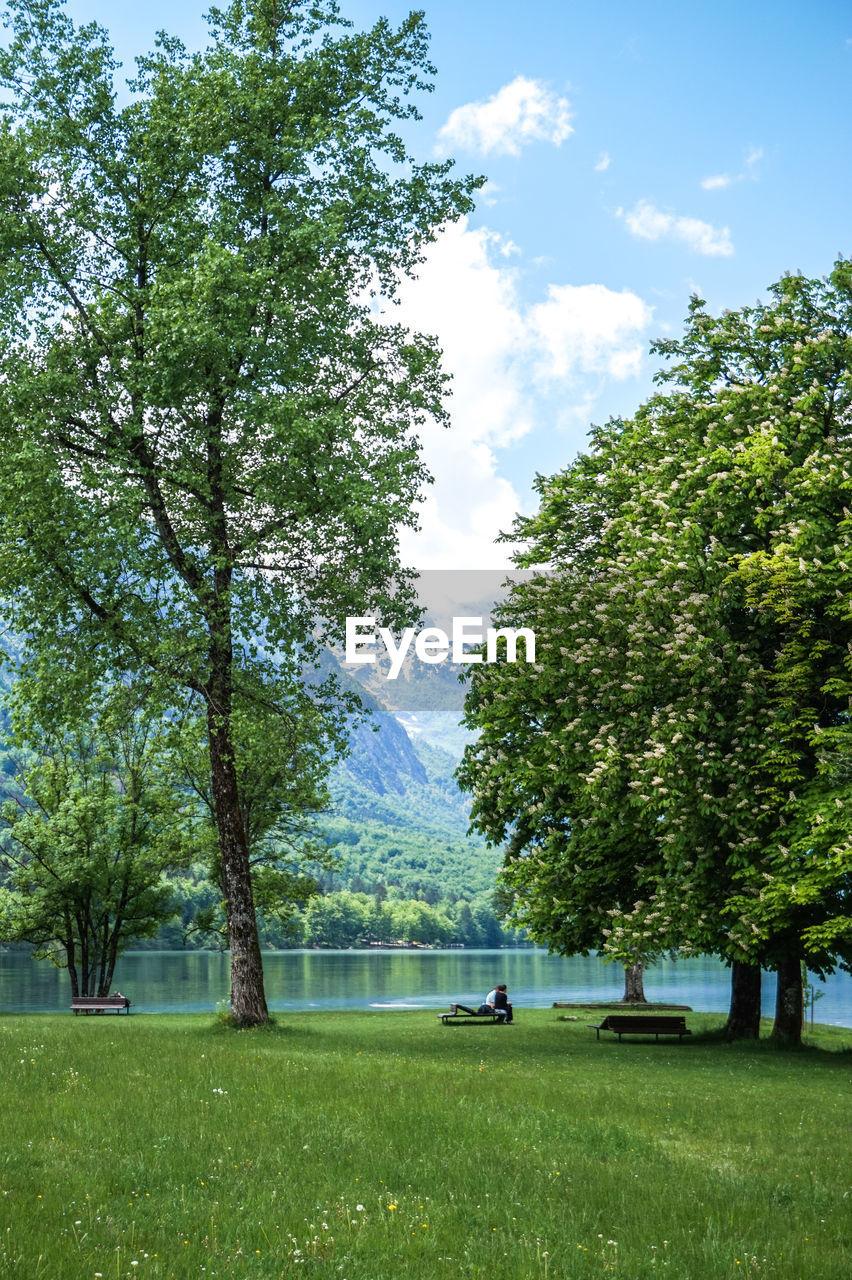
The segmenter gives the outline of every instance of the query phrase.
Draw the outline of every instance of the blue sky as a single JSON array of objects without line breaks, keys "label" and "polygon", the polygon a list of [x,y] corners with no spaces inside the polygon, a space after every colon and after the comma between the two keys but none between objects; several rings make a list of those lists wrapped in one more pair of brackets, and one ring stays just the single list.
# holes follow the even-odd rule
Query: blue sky
[{"label": "blue sky", "polygon": [[[647,354],[650,339],[680,331],[691,292],[698,291],[715,311],[754,302],[787,269],[822,276],[840,251],[852,255],[850,132],[852,85],[852,7],[847,1],[684,4],[535,0],[421,0],[433,39],[437,89],[421,103],[424,118],[407,137],[419,158],[451,153],[463,170],[487,174],[489,182],[472,217],[440,239],[417,284],[405,290],[403,313],[412,325],[437,333],[455,381],[452,431],[427,433],[423,444],[436,480],[422,514],[423,532],[404,544],[409,562],[425,568],[493,568],[505,563],[506,551],[492,542],[517,511],[533,509],[532,477],[564,467],[585,441],[588,425],[631,410],[649,394],[656,361]],[[162,26],[194,47],[205,43],[204,3],[152,0],[143,5],[70,0],[69,11],[76,20],[98,19],[110,29],[117,50],[128,65]],[[394,0],[342,0],[342,11],[363,28],[382,15],[398,21],[411,7]]]}]

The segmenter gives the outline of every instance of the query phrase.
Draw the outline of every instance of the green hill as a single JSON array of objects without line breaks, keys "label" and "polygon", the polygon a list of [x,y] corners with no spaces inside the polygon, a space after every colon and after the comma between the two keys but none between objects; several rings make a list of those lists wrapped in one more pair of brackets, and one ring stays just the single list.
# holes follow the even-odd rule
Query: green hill
[{"label": "green hill", "polygon": [[[468,735],[459,726],[464,691],[454,670],[413,664],[399,681],[364,679],[340,666],[332,654],[326,655],[319,678],[334,672],[345,689],[357,692],[367,715],[351,719],[348,755],[330,771],[331,806],[317,818],[318,829],[340,860],[340,869],[326,874],[321,885],[326,896],[348,891],[383,900],[418,900],[442,913],[453,924],[453,940],[498,942],[503,939],[491,906],[500,858],[499,851],[487,848],[481,838],[468,834],[469,803],[459,790],[453,774]],[[151,945],[180,946],[197,909],[210,905],[214,893],[201,866],[175,877],[175,887],[184,906],[181,919],[168,925]],[[1,751],[0,756],[0,789],[9,794],[16,763],[15,752]],[[267,945],[286,945],[288,939],[271,921],[263,930]],[[8,689],[14,667],[0,670],[0,680]],[[209,938],[196,936],[194,945],[209,945]]]},{"label": "green hill", "polygon": [[320,826],[343,859],[342,870],[333,877],[334,887],[371,891],[376,884],[431,901],[469,900],[493,893],[500,852],[486,847],[481,838],[468,835],[469,802],[459,791],[454,774],[467,735],[460,727],[464,690],[454,668],[412,663],[396,681],[384,680],[373,665],[352,669],[337,667],[343,685],[356,689],[369,717],[351,725],[348,757],[334,768],[330,781],[332,803],[329,812],[321,817]]},{"label": "green hill", "polygon": [[426,742],[407,743],[418,768],[405,775],[397,765],[392,775],[399,788],[390,789],[381,774],[372,786],[364,778],[378,768],[376,762],[404,730],[387,725],[383,717],[374,736],[381,745],[366,762],[357,755],[335,768],[331,779],[332,807],[321,819],[321,828],[344,860],[342,870],[334,875],[334,886],[371,890],[375,883],[400,890],[406,896],[422,896],[431,901],[475,898],[493,892],[500,854],[467,834],[468,806],[453,780],[454,757]]}]

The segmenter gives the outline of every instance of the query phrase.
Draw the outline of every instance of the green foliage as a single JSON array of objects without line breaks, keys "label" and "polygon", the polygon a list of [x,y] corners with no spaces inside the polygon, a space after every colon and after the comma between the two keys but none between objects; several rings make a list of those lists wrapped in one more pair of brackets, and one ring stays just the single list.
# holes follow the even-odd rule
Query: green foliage
[{"label": "green foliage", "polygon": [[118,957],[134,939],[154,935],[164,920],[175,914],[177,903],[164,873],[189,861],[198,845],[198,807],[176,788],[174,760],[164,747],[162,726],[152,719],[132,688],[121,687],[111,690],[91,725],[86,715],[60,732],[38,733],[39,725],[21,714],[18,723],[19,746],[27,747],[18,795],[3,806],[0,852],[0,939],[33,944],[37,959],[46,957],[69,971],[72,994],[108,994]]},{"label": "green foliage", "polygon": [[[325,781],[328,765],[325,738],[327,719],[314,703],[307,699],[301,703],[299,723],[283,722],[279,713],[260,704],[236,706],[232,719],[239,805],[250,862],[254,903],[262,919],[261,942],[267,942],[269,930],[281,941],[290,935],[293,916],[319,888],[319,877],[338,868],[338,857],[328,846],[317,823],[317,814],[329,802]],[[185,884],[183,941],[195,933],[222,946],[227,936],[226,892],[219,848],[215,840],[215,805],[211,792],[209,751],[203,721],[189,714],[172,724],[170,743],[187,788],[202,800],[210,821],[206,878],[217,891],[212,899],[204,886]]]},{"label": "green foliage", "polygon": [[482,732],[461,766],[477,826],[494,842],[511,840],[503,880],[519,918],[537,937],[566,952],[598,947],[621,960],[647,957],[673,946],[774,966],[801,956],[817,973],[852,959],[851,703],[852,581],[850,323],[852,319],[852,264],[840,260],[825,282],[788,276],[771,288],[769,302],[715,318],[694,298],[684,338],[656,344],[673,365],[657,377],[663,388],[628,421],[614,420],[593,433],[593,448],[564,472],[539,482],[541,510],[514,531],[527,543],[520,564],[547,564],[553,572],[516,589],[505,611],[508,620],[536,628],[539,665],[475,669],[467,705],[469,724]]},{"label": "green foliage", "polygon": [[344,891],[313,898],[308,905],[303,918],[304,941],[312,946],[347,947],[372,943],[414,943],[439,947],[451,943],[488,947],[498,946],[512,940],[500,927],[488,903],[429,904],[420,900]]},{"label": "green foliage", "polygon": [[[196,56],[167,34],[138,63],[128,96],[116,92],[117,65],[102,28],[74,26],[58,0],[7,0],[11,39],[0,60],[0,412],[5,440],[0,463],[0,596],[19,631],[65,659],[65,683],[87,689],[95,672],[144,670],[174,706],[193,693],[205,706],[213,794],[234,970],[231,990],[242,1023],[266,1017],[247,851],[235,777],[235,707],[274,707],[288,728],[302,723],[302,664],[316,652],[318,623],[339,640],[345,615],[375,611],[393,625],[409,618],[413,598],[397,552],[398,530],[415,522],[416,502],[426,478],[415,433],[428,418],[443,421],[445,384],[435,343],[387,320],[375,300],[391,298],[440,225],[470,210],[476,181],[450,177],[451,162],[414,164],[395,130],[418,115],[408,95],[431,87],[423,15],[411,14],[396,31],[383,18],[364,34],[350,31],[331,0],[239,0],[211,12],[212,43]],[[334,713],[324,735],[334,743]]]},{"label": "green foliage", "polygon": [[332,848],[341,858],[341,866],[334,876],[333,884],[349,884],[356,876],[368,886],[379,882],[409,894],[437,891],[443,899],[468,898],[493,891],[500,857],[482,843],[448,836],[446,832],[423,831],[408,823],[392,825],[377,821],[342,818],[323,818],[323,828]]}]

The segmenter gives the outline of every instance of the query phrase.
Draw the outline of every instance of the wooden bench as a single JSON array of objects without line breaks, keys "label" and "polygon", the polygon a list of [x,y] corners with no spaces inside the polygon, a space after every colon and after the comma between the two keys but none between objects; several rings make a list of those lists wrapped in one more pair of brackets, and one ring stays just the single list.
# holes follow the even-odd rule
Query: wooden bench
[{"label": "wooden bench", "polygon": [[623,1034],[636,1034],[649,1035],[653,1033],[657,1041],[660,1034],[677,1035],[679,1040],[685,1035],[690,1035],[691,1031],[686,1026],[684,1016],[639,1015],[607,1015],[599,1025],[589,1024],[590,1029],[596,1029],[596,1037],[599,1041],[601,1030],[608,1030],[617,1033],[619,1042]]},{"label": "wooden bench", "polygon": [[465,1024],[493,1024],[503,1021],[496,1013],[482,1013],[463,1005],[451,1003],[449,1012],[437,1015],[442,1024],[446,1026]]},{"label": "wooden bench", "polygon": [[98,1013],[111,1011],[119,1014],[123,1009],[129,1015],[131,1001],[125,996],[119,995],[111,996],[73,996],[70,1008],[75,1014],[82,1012],[89,1013]]}]

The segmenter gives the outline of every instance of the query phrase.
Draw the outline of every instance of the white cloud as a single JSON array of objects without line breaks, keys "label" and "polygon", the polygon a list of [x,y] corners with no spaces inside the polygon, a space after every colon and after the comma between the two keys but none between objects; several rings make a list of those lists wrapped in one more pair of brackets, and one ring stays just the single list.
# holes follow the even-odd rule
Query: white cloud
[{"label": "white cloud", "polygon": [[624,215],[629,230],[636,236],[643,239],[656,240],[669,234],[675,219],[670,215],[663,213],[647,202],[641,200],[633,210]]},{"label": "white cloud", "polygon": [[733,176],[727,173],[709,176],[701,180],[700,186],[706,190],[720,190],[749,179],[756,182],[759,176],[756,171],[756,167],[764,155],[763,148],[751,146],[745,154],[744,163],[744,170]]},{"label": "white cloud", "polygon": [[635,293],[611,291],[602,285],[550,285],[545,300],[526,306],[520,296],[518,269],[507,262],[505,252],[512,242],[486,229],[473,229],[464,221],[449,226],[430,248],[417,280],[404,283],[392,318],[422,332],[435,333],[444,353],[444,366],[453,376],[450,431],[432,425],[421,432],[426,463],[436,479],[421,509],[422,533],[402,538],[406,559],[421,568],[454,567],[503,568],[511,549],[493,542],[499,531],[508,529],[525,502],[510,478],[501,473],[501,453],[540,427],[553,430],[555,422],[575,406],[586,424],[602,378],[625,378],[637,372],[642,352],[641,338],[651,319],[651,310]]},{"label": "white cloud", "polygon": [[477,199],[488,207],[493,207],[499,203],[499,199],[502,188],[497,184],[489,180],[480,188],[477,195]]},{"label": "white cloud", "polygon": [[641,200],[630,212],[618,215],[623,216],[629,231],[638,238],[654,241],[661,239],[672,239],[684,243],[693,251],[706,256],[732,256],[734,248],[728,227],[718,228],[699,219],[679,216],[661,211],[647,201]]},{"label": "white cloud", "polygon": [[750,176],[755,176],[753,171],[759,161],[763,158],[764,154],[763,148],[752,146],[747,153],[745,163]]},{"label": "white cloud", "polygon": [[476,151],[484,155],[490,152],[519,156],[522,146],[535,141],[546,141],[558,146],[572,134],[570,104],[566,98],[557,96],[541,81],[519,76],[485,101],[468,103],[454,110],[438,133],[438,143],[441,150],[460,148]]},{"label": "white cloud", "polygon": [[719,174],[706,177],[701,180],[701,187],[706,190],[712,190],[723,189],[731,185],[734,180],[729,174]]},{"label": "white cloud", "polygon": [[611,161],[611,157],[607,152],[603,152],[594,167],[596,172],[604,172],[610,167]]},{"label": "white cloud", "polygon": [[637,374],[644,348],[636,339],[650,324],[652,311],[637,295],[626,290],[617,292],[598,284],[577,285],[549,285],[547,301],[531,307],[528,317],[529,330],[543,358],[538,365],[552,378],[567,378],[578,372],[601,373],[619,379]]},{"label": "white cloud", "polygon": [[426,458],[436,479],[419,511],[421,527],[419,532],[403,531],[400,542],[404,562],[420,569],[504,569],[510,565],[512,545],[495,542],[500,532],[509,530],[524,503],[510,480],[498,474],[496,458],[488,447],[464,442],[453,432],[446,432],[439,448],[427,445]]},{"label": "white cloud", "polygon": [[404,283],[400,291],[401,311],[394,309],[394,316],[413,329],[437,335],[443,351],[445,365],[454,377],[451,406],[455,427],[472,441],[503,445],[526,434],[532,426],[516,364],[516,356],[527,344],[526,324],[517,299],[516,270],[506,264],[493,262],[509,242],[484,228],[472,231],[464,219],[447,227],[430,248],[416,280]]}]

